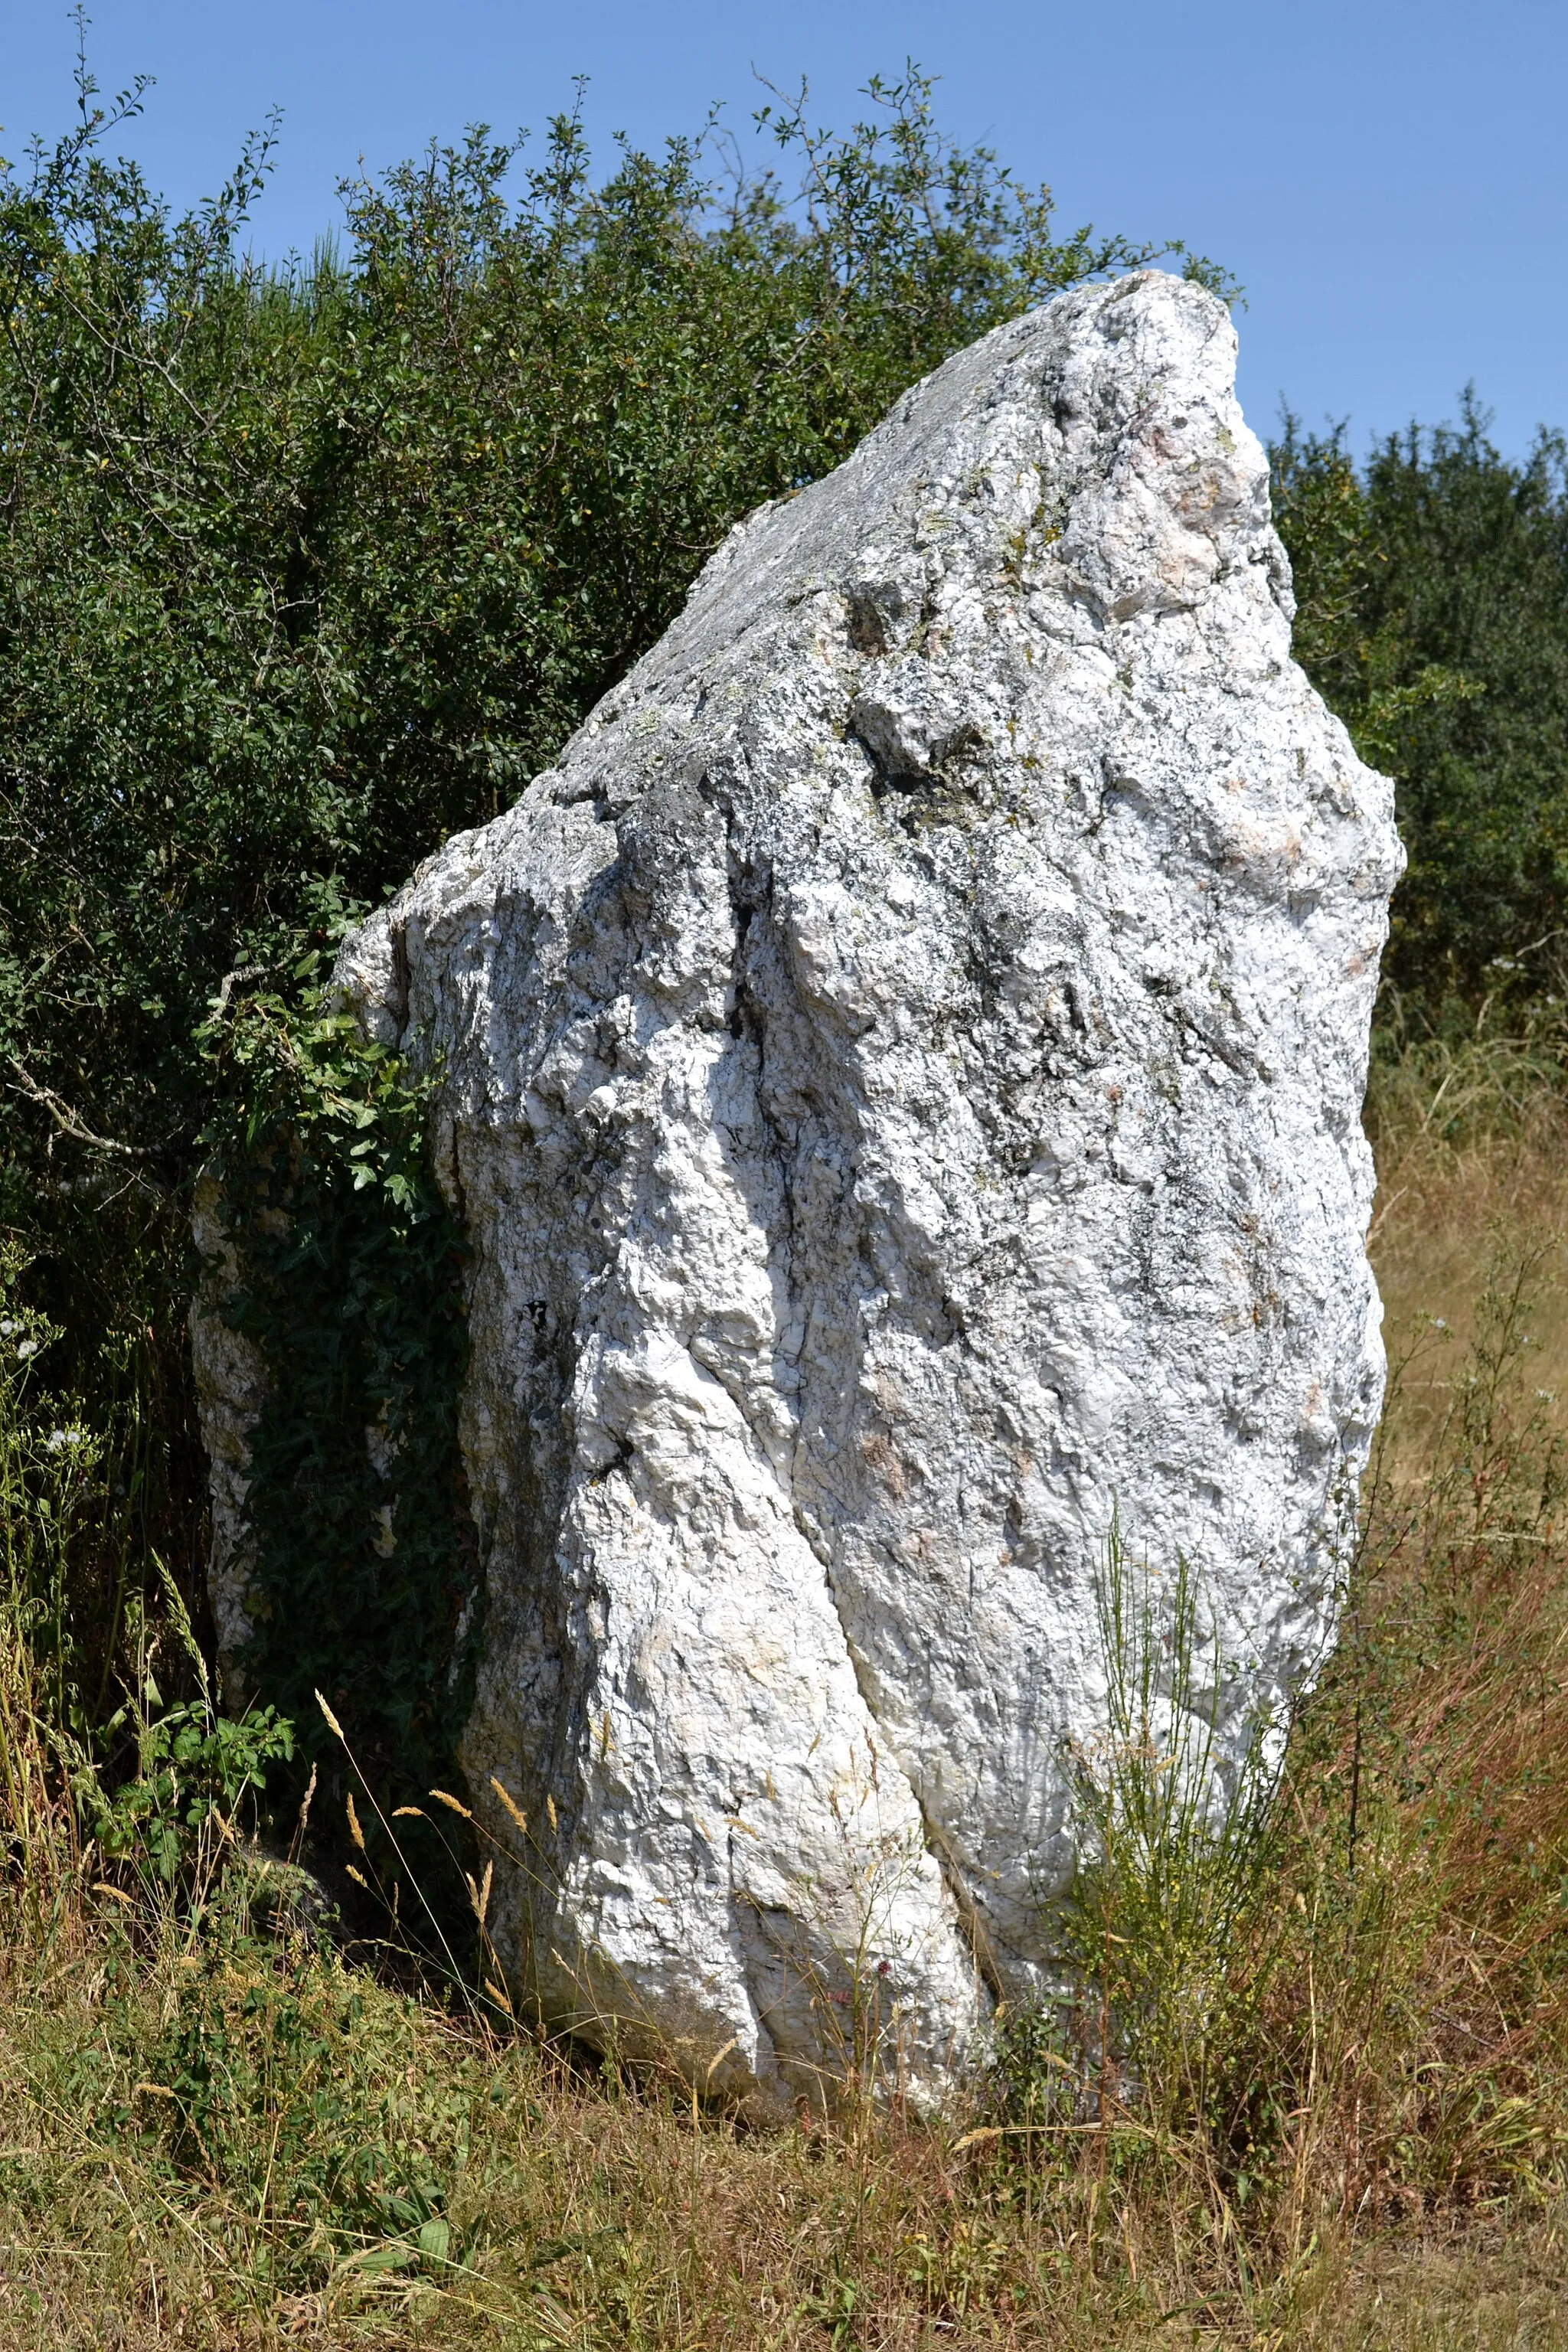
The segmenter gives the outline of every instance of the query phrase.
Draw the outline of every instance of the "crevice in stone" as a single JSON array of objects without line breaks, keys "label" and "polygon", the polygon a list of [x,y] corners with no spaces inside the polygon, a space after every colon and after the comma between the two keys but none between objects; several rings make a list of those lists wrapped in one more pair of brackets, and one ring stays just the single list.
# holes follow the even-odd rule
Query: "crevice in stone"
[{"label": "crevice in stone", "polygon": [[990,1939],[949,1840],[931,1816],[917,1783],[905,1772],[919,1812],[929,1849],[933,1855],[953,1905],[979,1979],[998,2007],[1007,1995]]},{"label": "crevice in stone", "polygon": [[[900,1757],[879,1713],[868,1674],[847,1626],[830,1564],[824,1561],[825,1579],[859,1696],[870,1724],[887,1745],[886,1752],[902,1777],[918,1811],[926,1847],[935,1859],[945,1887],[952,1903],[979,1980],[998,2006],[1006,1994],[987,1935],[961,1866],[944,1830],[933,1819],[918,1781]],[[814,1555],[822,1558],[814,1543]]]},{"label": "crevice in stone", "polygon": [[[789,1498],[791,1521],[823,1570],[824,1581],[867,1720],[908,1788],[918,1813],[926,1847],[935,1859],[980,1982],[994,2001],[1001,2003],[1005,1992],[986,1934],[957,1861],[881,1721],[868,1675],[846,1622],[827,1549],[793,1494],[793,1465]],[[746,982],[744,964],[752,922],[771,897],[771,887],[763,900],[744,893],[752,869],[731,855],[730,894],[734,929],[731,978],[734,1000],[730,1026],[736,1039],[750,1038],[759,1056],[754,1086],[758,1117],[772,1143],[784,1215],[784,1265],[786,1307],[792,1315],[801,1302],[790,1259],[795,1230],[789,1143],[768,1111],[763,1083],[767,1061],[765,1026],[761,1008]],[[737,1398],[750,1428],[751,1421],[742,1398]]]},{"label": "crevice in stone", "polygon": [[397,1051],[403,1051],[409,1018],[411,984],[411,969],[405,925],[396,924],[390,927],[390,943],[392,957],[392,992],[388,1000],[388,1008],[395,1024]]}]

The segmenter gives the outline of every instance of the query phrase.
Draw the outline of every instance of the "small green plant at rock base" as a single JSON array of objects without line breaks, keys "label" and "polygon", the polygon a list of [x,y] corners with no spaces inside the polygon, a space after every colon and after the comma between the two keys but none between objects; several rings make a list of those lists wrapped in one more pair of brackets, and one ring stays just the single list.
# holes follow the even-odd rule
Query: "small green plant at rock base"
[{"label": "small green plant at rock base", "polygon": [[858,2281],[841,2275],[826,2285],[821,2292],[806,2298],[801,2305],[801,2315],[817,2324],[824,2332],[829,2344],[836,2347],[853,2347],[860,2342],[860,2322],[867,2298]]},{"label": "small green plant at rock base", "polygon": [[235,1719],[216,1710],[204,1656],[176,1585],[163,1563],[157,1561],[171,1626],[197,1684],[197,1697],[166,1706],[153,1673],[152,1649],[139,1601],[131,1606],[134,1664],[126,1701],[103,1727],[102,1741],[111,1750],[127,1732],[134,1738],[134,1769],[108,1782],[98,1770],[78,1774],[78,1802],[105,1866],[125,1865],[160,1908],[176,1895],[198,1922],[223,1877],[243,1802],[262,1796],[269,1767],[290,1759],[294,1747],[293,1726],[268,1706]]},{"label": "small green plant at rock base", "polygon": [[247,1794],[261,1794],[270,1765],[291,1759],[294,1748],[293,1726],[268,1706],[236,1720],[216,1714],[206,1697],[163,1707],[156,1684],[149,1675],[139,1695],[139,1706],[123,1709],[106,1727],[110,1735],[133,1718],[137,1743],[137,1771],[109,1796],[98,1795],[95,1781],[89,1814],[100,1851],[107,1862],[132,1861],[150,1869],[167,1889],[194,1866],[204,1830],[211,1823],[228,1825]]}]

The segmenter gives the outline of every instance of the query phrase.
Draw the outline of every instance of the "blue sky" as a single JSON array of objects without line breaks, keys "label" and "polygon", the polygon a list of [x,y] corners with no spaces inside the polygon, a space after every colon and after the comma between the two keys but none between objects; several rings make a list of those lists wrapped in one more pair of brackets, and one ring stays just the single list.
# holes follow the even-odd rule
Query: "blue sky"
[{"label": "blue sky", "polygon": [[[1269,430],[1283,394],[1310,424],[1348,416],[1358,446],[1374,431],[1452,415],[1461,385],[1473,379],[1506,449],[1522,450],[1539,421],[1568,426],[1568,310],[1563,258],[1568,219],[1568,13],[1563,0],[1134,0],[1097,7],[1086,0],[797,0],[769,8],[731,0],[95,0],[90,56],[106,89],[147,71],[157,82],[126,144],[176,201],[191,202],[221,179],[244,131],[275,104],[285,111],[280,162],[255,231],[265,251],[306,248],[339,215],[334,184],[362,158],[373,171],[478,119],[508,131],[570,103],[572,76],[589,75],[586,120],[597,141],[622,128],[645,144],[698,124],[713,99],[742,131],[759,97],[752,68],[788,85],[806,74],[822,121],[846,121],[870,71],[895,72],[910,53],[940,77],[939,111],[952,131],[993,143],[1023,178],[1051,182],[1067,224],[1183,238],[1221,258],[1246,284],[1240,391],[1252,421]],[[17,158],[29,131],[55,132],[69,118],[74,37],[61,0],[0,0],[0,152]]]}]

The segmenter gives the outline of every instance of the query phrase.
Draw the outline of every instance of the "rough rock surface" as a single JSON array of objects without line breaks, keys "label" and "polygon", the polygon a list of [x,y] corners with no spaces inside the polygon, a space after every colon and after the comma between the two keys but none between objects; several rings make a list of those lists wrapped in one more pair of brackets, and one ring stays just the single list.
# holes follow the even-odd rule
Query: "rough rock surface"
[{"label": "rough rock surface", "polygon": [[1200,288],[1147,272],[1069,294],[990,335],[910,392],[840,470],[732,532],[668,634],[505,816],[447,845],[344,951],[340,980],[369,1028],[443,1070],[438,1161],[473,1244],[465,1449],[488,1566],[486,1653],[466,1749],[471,1781],[510,1840],[492,1774],[530,1817],[530,1868],[498,1877],[491,1913],[502,1955],[552,2017],[673,2049],[695,2078],[766,2104],[807,2095],[871,2037],[917,2091],[939,2084],[1000,1990],[1026,1988],[1048,1958],[1043,1905],[1070,1864],[1062,1747],[1101,1723],[1106,1686],[1093,1590],[1114,1515],[1133,1558],[1194,1567],[1222,1664],[1221,1746],[1237,1754],[1252,1711],[1309,1675],[1331,1627],[1338,1538],[1380,1398],[1379,1306],[1363,1249],[1373,1175],[1359,1121],[1371,1004],[1398,853],[1390,798],[1290,659],[1289,570],[1269,522],[1265,460],[1232,395],[1236,338],[1225,310]]}]

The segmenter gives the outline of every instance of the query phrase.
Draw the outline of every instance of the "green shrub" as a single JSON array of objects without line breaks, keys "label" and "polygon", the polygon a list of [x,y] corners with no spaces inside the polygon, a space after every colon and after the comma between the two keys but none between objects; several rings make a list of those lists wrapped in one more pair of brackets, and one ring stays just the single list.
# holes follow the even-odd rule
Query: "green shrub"
[{"label": "green shrub", "polygon": [[1439,1025],[1468,1023],[1489,994],[1541,995],[1563,961],[1564,894],[1568,877],[1568,450],[1561,436],[1543,433],[1523,463],[1507,462],[1487,438],[1483,415],[1467,395],[1459,425],[1388,436],[1358,470],[1341,433],[1304,436],[1292,419],[1273,455],[1275,509],[1297,578],[1297,654],[1371,762],[1392,775],[1410,867],[1395,899],[1386,972],[1415,1011]]}]

